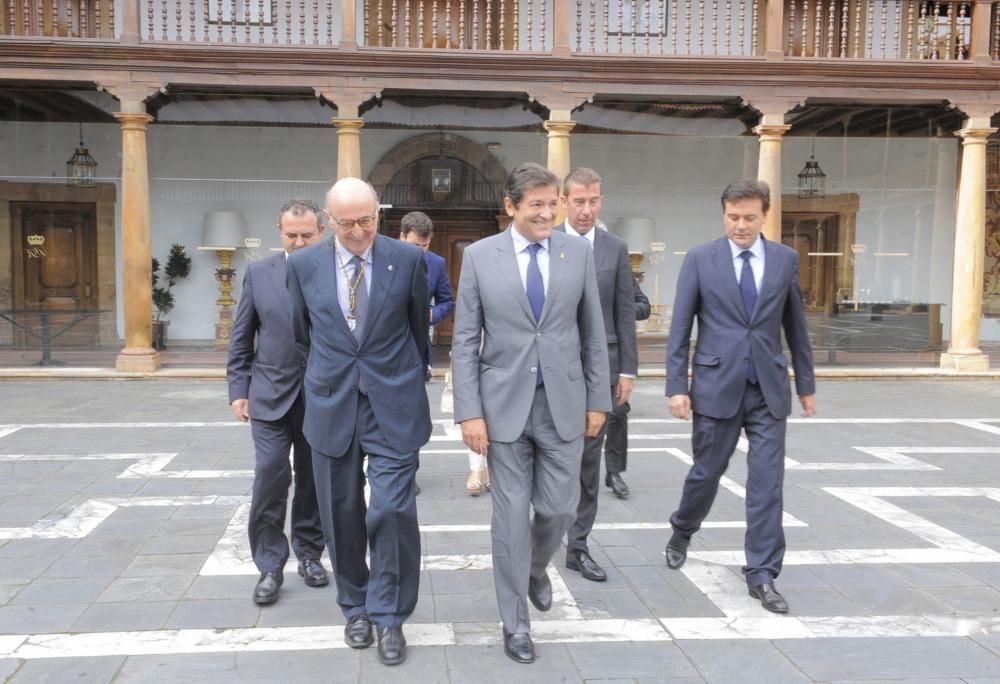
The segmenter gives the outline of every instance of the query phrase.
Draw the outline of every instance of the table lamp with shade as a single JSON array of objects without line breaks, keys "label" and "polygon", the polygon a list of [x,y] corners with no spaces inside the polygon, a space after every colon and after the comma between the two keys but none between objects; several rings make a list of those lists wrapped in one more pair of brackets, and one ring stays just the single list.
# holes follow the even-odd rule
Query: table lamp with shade
[{"label": "table lamp with shade", "polygon": [[655,224],[653,219],[648,217],[623,217],[615,224],[614,233],[624,239],[627,243],[632,271],[638,278],[640,271],[643,254],[649,252],[651,243],[655,240]]},{"label": "table lamp with shade", "polygon": [[206,213],[204,217],[201,244],[198,249],[205,251],[214,251],[219,258],[220,268],[216,270],[216,279],[218,283],[219,297],[215,302],[219,307],[219,315],[215,331],[215,347],[218,351],[227,349],[232,328],[232,306],[236,303],[232,296],[232,281],[236,271],[232,267],[232,257],[236,250],[244,246],[247,235],[246,222],[241,212],[233,211],[212,211]]}]

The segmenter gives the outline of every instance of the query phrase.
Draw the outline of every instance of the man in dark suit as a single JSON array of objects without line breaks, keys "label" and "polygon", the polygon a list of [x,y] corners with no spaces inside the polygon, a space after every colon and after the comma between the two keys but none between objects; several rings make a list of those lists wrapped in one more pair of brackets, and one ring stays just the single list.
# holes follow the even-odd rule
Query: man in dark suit
[{"label": "man in dark suit", "polygon": [[230,339],[227,375],[232,412],[239,421],[250,421],[255,450],[255,470],[248,530],[253,560],[261,574],[253,593],[254,603],[267,604],[276,602],[283,579],[283,570],[289,556],[289,545],[284,532],[288,492],[293,476],[288,450],[294,445],[294,492],[291,515],[292,546],[299,561],[298,572],[308,586],[326,586],[329,578],[319,559],[323,549],[323,538],[313,477],[312,454],[302,430],[304,411],[302,384],[305,358],[294,345],[286,286],[286,261],[290,253],[322,240],[324,227],[316,204],[309,200],[295,199],[281,207],[278,226],[283,252],[248,265]]},{"label": "man in dark suit", "polygon": [[[401,228],[400,239],[420,247],[423,251],[427,270],[430,299],[430,325],[434,327],[449,317],[454,309],[454,301],[446,270],[446,263],[444,258],[430,251],[430,246],[433,236],[433,224],[429,216],[422,212],[414,211],[405,215],[401,220]],[[431,380],[432,361],[430,345],[428,344],[426,380]]]},{"label": "man in dark suit", "polygon": [[[597,227],[603,200],[600,176],[592,169],[581,167],[571,171],[563,181],[562,202],[567,214],[565,223],[560,227],[568,236],[581,238],[589,244],[594,258],[608,352],[610,375],[610,394],[614,408],[611,413],[625,413],[637,371],[637,350],[634,297],[634,279],[630,266],[627,244],[619,237]],[[606,581],[606,573],[590,554],[587,540],[596,518],[600,476],[601,456],[605,435],[603,428],[596,436],[585,439],[580,475],[580,494],[575,521],[567,533],[566,567],[577,571],[589,581]]]},{"label": "man in dark suit", "polygon": [[[631,404],[627,401],[608,414],[606,437],[604,445],[606,474],[605,483],[619,499],[627,499],[631,493],[621,474],[627,470],[628,432],[628,416]],[[636,321],[648,320],[651,312],[650,302],[641,289],[637,279],[633,276],[633,296]],[[598,227],[603,230],[607,230],[599,220]]]},{"label": "man in dark suit", "polygon": [[[378,234],[378,200],[373,187],[358,178],[340,179],[328,192],[326,213],[336,237],[294,254],[287,265],[294,337],[307,359],[304,383],[306,402],[304,432],[313,450],[313,463],[321,517],[338,592],[338,602],[346,618],[345,641],[351,648],[366,648],[373,643],[372,624],[378,628],[378,658],[391,666],[405,661],[406,645],[402,627],[417,602],[421,551],[415,499],[415,474],[418,467],[418,451],[432,433],[424,378],[428,323],[428,295],[425,263],[419,248]],[[366,511],[364,493],[366,456],[370,501]],[[371,567],[365,562],[366,549],[370,549]]]},{"label": "man in dark suit", "polygon": [[[685,482],[681,502],[671,517],[673,532],[666,548],[667,565],[677,569],[685,562],[689,540],[707,516],[742,429],[749,441],[746,499],[747,530],[745,540],[746,564],[742,570],[750,592],[769,612],[786,613],[789,605],[773,584],[781,569],[786,544],[782,526],[786,419],[792,409],[786,358],[781,345],[782,328],[791,353],[797,392],[805,417],[816,412],[814,371],[801,291],[798,254],[792,248],[764,239],[761,233],[770,204],[769,187],[761,181],[747,180],[731,183],[722,194],[723,218],[726,236],[688,250],[679,275],[666,359],[669,409],[674,417],[686,420],[693,410],[693,463]],[[693,381],[689,391],[688,378],[690,339],[695,318],[698,323],[698,338],[693,357]]]},{"label": "man in dark suit", "polygon": [[504,206],[513,223],[506,231],[476,242],[464,251],[452,348],[455,421],[461,425],[463,440],[470,450],[487,457],[492,485],[492,556],[498,606],[502,621],[505,655],[520,663],[534,662],[535,654],[531,638],[528,600],[541,612],[552,607],[552,590],[546,567],[576,515],[584,437],[596,437],[611,406],[608,354],[593,257],[587,243],[552,229],[559,204],[558,178],[536,163],[524,163],[513,170],[505,188]]}]

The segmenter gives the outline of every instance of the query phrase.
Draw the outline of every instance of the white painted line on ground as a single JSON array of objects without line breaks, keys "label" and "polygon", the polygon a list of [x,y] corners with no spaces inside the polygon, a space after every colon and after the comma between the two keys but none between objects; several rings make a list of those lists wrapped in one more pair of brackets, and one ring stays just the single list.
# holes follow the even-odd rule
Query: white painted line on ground
[{"label": "white painted line on ground", "polygon": [[[925,449],[906,447],[852,447],[856,450],[879,459],[881,463],[861,462],[820,462],[802,463],[786,459],[786,470],[816,471],[877,471],[890,470],[919,471],[942,470],[938,467],[905,455],[907,453],[961,453],[966,450],[959,448],[953,451],[946,447]],[[1000,449],[995,449],[994,453],[1000,453]]]},{"label": "white painted line on ground", "polygon": [[0,429],[0,438],[6,437],[19,431],[21,427],[10,427],[6,428]]},{"label": "white painted line on ground", "polygon": [[233,421],[201,422],[191,421],[169,422],[94,422],[72,423],[36,423],[8,424],[0,425],[0,429],[14,428],[19,429],[76,429],[99,428],[186,428],[209,427],[233,427],[248,428],[247,424],[239,422]]},{"label": "white painted line on ground", "polygon": [[175,453],[106,453],[102,454],[0,454],[0,462],[57,461],[76,461],[137,460],[116,477],[119,479],[209,479],[232,478],[253,478],[254,470],[187,470],[165,471],[164,468],[179,454]]},{"label": "white painted line on ground", "polygon": [[986,424],[982,421],[970,420],[956,420],[956,424],[973,429],[990,433],[1000,435],[1000,426],[990,425]]}]

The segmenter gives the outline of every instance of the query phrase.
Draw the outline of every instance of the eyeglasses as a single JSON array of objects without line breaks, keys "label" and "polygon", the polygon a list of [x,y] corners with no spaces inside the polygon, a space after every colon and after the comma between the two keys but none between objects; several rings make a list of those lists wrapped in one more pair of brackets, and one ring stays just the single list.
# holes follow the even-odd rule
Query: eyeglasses
[{"label": "eyeglasses", "polygon": [[340,229],[348,230],[352,228],[356,225],[362,229],[369,228],[374,225],[374,224],[378,215],[374,214],[355,219],[341,219],[334,217],[328,213],[330,220]]}]

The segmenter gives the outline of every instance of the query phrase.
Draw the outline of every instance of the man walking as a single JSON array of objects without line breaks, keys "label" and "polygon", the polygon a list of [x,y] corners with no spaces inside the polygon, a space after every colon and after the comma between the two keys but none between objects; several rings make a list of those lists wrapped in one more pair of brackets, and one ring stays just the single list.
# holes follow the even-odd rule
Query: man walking
[{"label": "man walking", "polygon": [[[608,417],[608,425],[613,415],[627,416],[628,404],[637,371],[637,348],[635,318],[634,282],[625,241],[619,237],[597,228],[603,200],[600,176],[592,168],[576,168],[564,178],[562,202],[567,212],[566,222],[559,228],[569,236],[582,238],[590,246],[595,263],[608,352],[610,375],[610,392],[613,408]],[[587,540],[596,518],[600,485],[601,455],[605,439],[605,428],[596,435],[585,439],[580,476],[580,497],[575,520],[567,534],[566,567],[580,572],[583,577],[592,581],[606,581],[607,573],[591,556]]]},{"label": "man walking", "polygon": [[[288,282],[294,338],[308,359],[304,382],[306,401],[304,432],[311,446],[321,518],[338,591],[337,599],[347,621],[344,640],[351,648],[365,648],[373,644],[372,625],[377,627],[379,660],[388,666],[402,663],[407,655],[402,626],[416,605],[420,571],[420,543],[415,500],[415,479],[419,449],[430,437],[431,424],[424,378],[428,322],[426,267],[419,248],[378,234],[378,198],[370,185],[357,178],[339,179],[327,194],[327,215],[336,237],[293,255],[289,261]],[[364,494],[366,457],[370,500],[366,508]],[[365,561],[370,549],[371,567]]]},{"label": "man walking", "polygon": [[278,229],[284,252],[248,265],[230,339],[227,373],[232,414],[242,422],[250,421],[255,450],[255,469],[248,529],[252,557],[261,575],[252,595],[255,603],[263,605],[277,602],[290,547],[284,531],[289,486],[294,478],[288,450],[293,447],[295,487],[291,513],[291,544],[299,561],[298,572],[308,586],[326,586],[330,580],[319,559],[323,550],[323,536],[314,486],[311,449],[303,434],[304,411],[302,382],[305,359],[293,342],[286,284],[286,261],[292,252],[322,240],[324,228],[315,202],[295,198],[280,208]]},{"label": "man walking", "polygon": [[607,349],[593,258],[586,242],[552,230],[559,203],[558,179],[548,170],[531,162],[516,167],[507,181],[503,205],[513,222],[508,230],[467,247],[464,254],[452,348],[455,421],[460,424],[465,445],[477,453],[487,455],[493,493],[492,542],[495,586],[502,623],[505,654],[519,663],[532,663],[535,656],[526,599],[542,612],[551,608],[552,588],[545,569],[574,518],[580,489],[579,480],[584,436],[597,436],[611,407]]},{"label": "man walking", "polygon": [[[742,429],[749,441],[746,499],[747,531],[745,541],[746,565],[742,568],[749,592],[768,612],[787,613],[788,605],[773,583],[780,572],[786,544],[782,526],[786,419],[792,409],[786,358],[781,345],[782,328],[791,353],[797,392],[805,417],[816,412],[814,371],[800,286],[798,253],[787,247],[764,239],[761,233],[771,201],[767,183],[748,179],[730,184],[721,196],[726,236],[688,250],[679,275],[667,353],[667,393],[671,415],[686,420],[693,411],[693,464],[686,478],[681,502],[671,517],[673,532],[666,548],[667,565],[676,569],[684,564],[690,539],[707,516]],[[689,390],[688,377],[690,339],[694,320],[698,321],[698,338],[693,357],[693,381]]]}]

